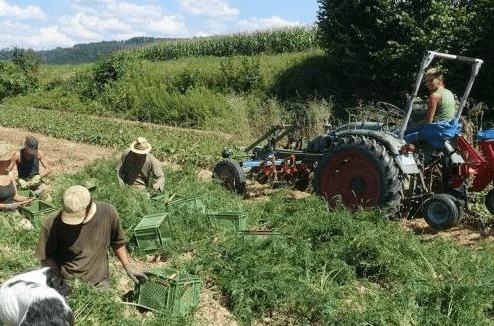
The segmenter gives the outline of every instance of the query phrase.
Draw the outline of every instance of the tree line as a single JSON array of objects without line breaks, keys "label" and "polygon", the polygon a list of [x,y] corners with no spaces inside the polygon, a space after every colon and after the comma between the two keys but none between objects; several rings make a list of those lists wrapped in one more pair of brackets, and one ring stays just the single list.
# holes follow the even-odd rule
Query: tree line
[{"label": "tree line", "polygon": [[[106,41],[81,44],[77,44],[72,47],[60,47],[50,50],[33,51],[32,49],[20,49],[26,52],[34,52],[42,62],[49,64],[73,64],[91,62],[95,61],[102,54],[108,54],[119,49],[125,49],[137,47],[152,43],[159,41],[165,41],[173,39],[167,39],[148,37],[136,37],[122,41]],[[13,55],[17,48],[14,47],[0,50],[0,61],[10,59]]]}]

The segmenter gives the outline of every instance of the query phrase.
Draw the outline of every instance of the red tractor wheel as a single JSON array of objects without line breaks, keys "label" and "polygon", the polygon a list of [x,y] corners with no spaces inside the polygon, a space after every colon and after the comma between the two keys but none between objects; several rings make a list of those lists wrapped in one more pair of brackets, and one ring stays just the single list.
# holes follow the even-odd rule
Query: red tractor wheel
[{"label": "red tractor wheel", "polygon": [[238,162],[228,159],[224,159],[216,164],[213,170],[213,178],[217,179],[228,189],[238,194],[243,195],[245,191],[245,185],[246,183],[245,179],[245,175],[240,166]]},{"label": "red tractor wheel", "polygon": [[353,135],[344,138],[328,150],[318,164],[314,179],[314,191],[330,202],[335,197],[340,196],[343,203],[348,209],[354,209],[361,206],[365,207],[384,206],[397,202],[400,198],[401,181],[399,177],[399,171],[393,160],[384,147],[372,139],[364,136]]}]

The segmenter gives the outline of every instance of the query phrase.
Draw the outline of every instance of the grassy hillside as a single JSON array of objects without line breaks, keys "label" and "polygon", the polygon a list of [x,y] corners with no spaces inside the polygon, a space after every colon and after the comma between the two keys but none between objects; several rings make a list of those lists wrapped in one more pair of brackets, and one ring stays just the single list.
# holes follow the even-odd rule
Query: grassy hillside
[{"label": "grassy hillside", "polygon": [[[249,138],[253,136],[251,130],[260,132],[271,123],[299,121],[311,127],[322,124],[331,115],[331,95],[327,90],[326,75],[314,63],[315,59],[324,57],[323,53],[314,42],[315,34],[314,30],[294,29],[250,36],[233,36],[225,38],[186,42],[164,43],[138,49],[121,51],[101,57],[94,63],[62,66],[44,65],[28,70],[19,68],[12,64],[4,64],[5,69],[0,69],[0,98],[3,104],[8,104],[111,117],[190,128],[225,131],[240,138]],[[16,73],[15,79],[8,75],[9,69]],[[257,44],[258,49],[249,52],[245,51]],[[301,74],[300,70],[312,71],[310,75]],[[166,55],[171,51],[179,54],[172,56]],[[19,85],[11,81],[19,79]],[[2,82],[2,70],[5,77]]]},{"label": "grassy hillside", "polygon": [[[93,82],[94,71],[105,63],[71,66],[42,66],[39,71],[39,88],[22,96],[5,98],[2,103],[64,111],[117,117],[125,119],[194,128],[225,131],[233,134],[250,136],[249,131],[253,126],[263,127],[270,123],[293,119],[289,115],[291,107],[279,98],[275,89],[280,75],[295,65],[300,65],[308,59],[323,55],[321,50],[312,50],[299,53],[276,55],[261,55],[253,57],[233,57],[229,58],[195,57],[160,62],[142,61],[124,61],[121,75],[115,80],[110,80],[99,86]],[[312,115],[318,119],[328,118],[331,106],[322,98],[318,98],[314,96],[300,97],[297,101],[304,109],[313,110]],[[104,67],[101,76],[118,64],[113,62],[111,67]]]}]

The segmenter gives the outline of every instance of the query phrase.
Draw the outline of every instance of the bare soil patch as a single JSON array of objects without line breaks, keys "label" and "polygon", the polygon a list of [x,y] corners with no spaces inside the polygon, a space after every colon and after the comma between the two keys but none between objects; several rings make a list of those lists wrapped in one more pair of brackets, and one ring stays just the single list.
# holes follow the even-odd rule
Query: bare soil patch
[{"label": "bare soil patch", "polygon": [[[10,144],[13,150],[19,149],[24,143],[26,136],[31,135],[37,138],[39,142],[39,149],[44,151],[53,173],[60,174],[67,173],[71,173],[77,170],[99,158],[108,158],[113,155],[117,155],[115,149],[73,142],[19,129],[0,127],[0,139]],[[12,176],[16,175],[16,169],[13,169]]]},{"label": "bare soil patch", "polygon": [[452,240],[459,244],[473,246],[481,240],[486,238],[493,239],[494,233],[489,229],[487,229],[483,232],[476,226],[463,222],[458,225],[448,229],[439,229],[429,226],[423,218],[416,218],[414,219],[401,221],[401,224],[404,229],[415,233],[424,240],[431,240],[438,237]]}]

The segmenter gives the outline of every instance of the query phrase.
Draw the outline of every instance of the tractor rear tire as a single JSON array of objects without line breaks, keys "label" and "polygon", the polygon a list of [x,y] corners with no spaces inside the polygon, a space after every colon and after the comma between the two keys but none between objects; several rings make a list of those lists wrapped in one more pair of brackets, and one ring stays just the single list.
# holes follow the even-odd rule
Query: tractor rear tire
[{"label": "tractor rear tire", "polygon": [[342,203],[350,210],[354,210],[359,207],[389,207],[399,203],[402,184],[397,166],[385,147],[372,138],[358,135],[352,135],[341,139],[327,150],[317,165],[313,181],[314,191],[330,203],[336,198],[340,198]]},{"label": "tractor rear tire", "polygon": [[213,178],[218,180],[228,189],[240,195],[244,195],[246,182],[245,175],[238,162],[234,161],[230,159],[224,159],[216,164],[213,170]]},{"label": "tractor rear tire", "polygon": [[494,214],[494,189],[491,189],[487,194],[485,198],[485,205],[488,211],[492,214]]},{"label": "tractor rear tire", "polygon": [[424,218],[428,225],[436,228],[445,229],[453,226],[457,224],[460,218],[460,212],[456,203],[455,197],[449,194],[443,194],[436,194],[431,197],[424,202],[422,210]]}]

